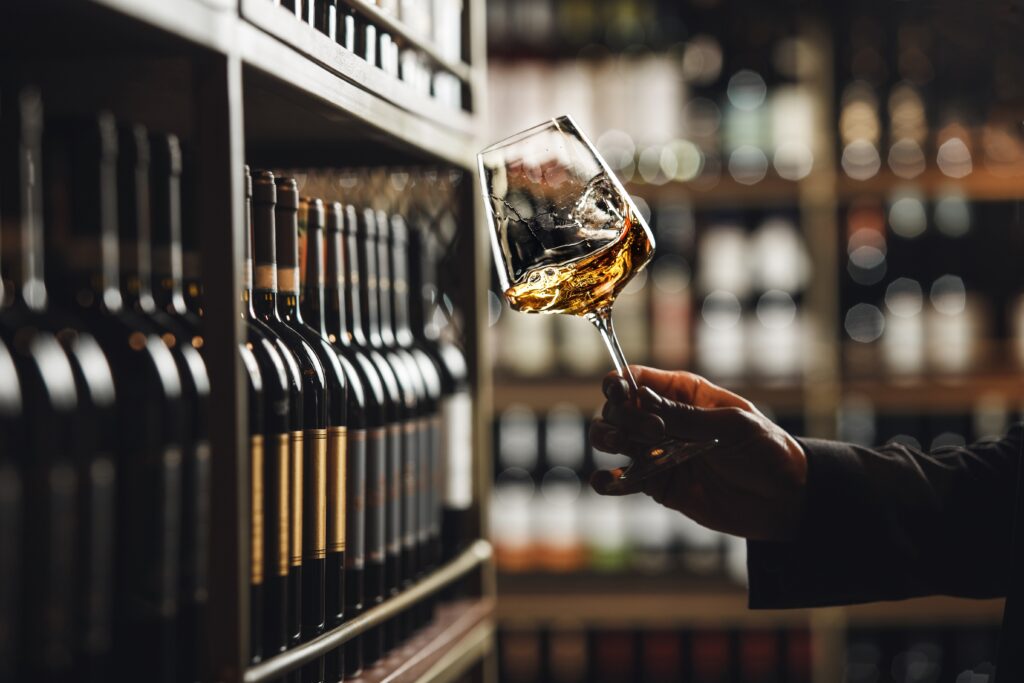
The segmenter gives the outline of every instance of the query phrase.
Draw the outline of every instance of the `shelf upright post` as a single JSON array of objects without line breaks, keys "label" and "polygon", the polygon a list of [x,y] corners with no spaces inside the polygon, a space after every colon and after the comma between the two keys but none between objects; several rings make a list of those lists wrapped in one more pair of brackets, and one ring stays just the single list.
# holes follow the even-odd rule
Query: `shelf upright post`
[{"label": "shelf upright post", "polygon": [[247,560],[249,556],[247,467],[246,434],[247,394],[237,345],[243,340],[239,291],[243,236],[242,175],[244,153],[242,107],[242,70],[239,56],[228,54],[198,60],[195,69],[197,95],[195,117],[196,134],[195,177],[201,238],[201,266],[204,282],[204,349],[211,380],[209,423],[212,458],[212,490],[217,492],[211,501],[209,601],[205,627],[204,679],[232,683],[241,682],[248,655],[249,614]]},{"label": "shelf upright post", "polygon": [[819,20],[809,19],[802,23],[801,30],[809,49],[800,52],[799,72],[804,86],[810,89],[815,103],[814,112],[813,171],[798,185],[798,201],[801,221],[813,264],[812,283],[806,294],[806,306],[811,318],[804,391],[806,435],[822,438],[834,438],[836,434],[836,418],[840,397],[840,341],[837,334],[838,306],[838,243],[835,141],[834,137],[835,123],[833,112],[833,49],[827,28]]}]

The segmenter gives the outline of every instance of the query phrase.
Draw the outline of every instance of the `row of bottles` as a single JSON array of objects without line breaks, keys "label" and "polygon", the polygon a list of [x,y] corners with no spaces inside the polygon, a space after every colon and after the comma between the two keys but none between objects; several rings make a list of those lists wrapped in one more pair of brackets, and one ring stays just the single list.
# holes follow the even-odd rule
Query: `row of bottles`
[{"label": "row of bottles", "polygon": [[1015,76],[1014,57],[1002,49],[947,51],[942,18],[911,6],[879,15],[880,6],[865,3],[836,10],[839,28],[836,33],[835,66],[837,129],[837,157],[844,174],[854,180],[867,180],[885,169],[898,178],[913,179],[930,169],[949,178],[964,178],[979,168],[1001,177],[1020,176],[1024,150],[1018,133],[1013,104],[1021,92]]},{"label": "row of bottles", "polygon": [[[471,404],[465,356],[454,344],[438,336],[433,314],[438,301],[425,302],[422,292],[436,292],[437,251],[427,213],[408,203],[403,213],[375,209],[358,198],[364,190],[324,192],[327,198],[300,196],[297,179],[257,170],[247,180],[252,250],[247,239],[242,295],[247,341],[241,352],[249,357],[252,509],[252,661],[257,662],[317,636],[400,593],[459,551],[469,529],[472,494]],[[303,670],[304,680],[336,682],[374,664],[429,620],[433,607],[429,602],[393,619]]]},{"label": "row of bottles", "polygon": [[495,477],[491,506],[491,527],[498,569],[505,572],[629,572],[729,577],[742,584],[746,578],[744,541],[708,530],[645,496],[601,497],[589,487],[589,478],[594,469],[621,466],[625,458],[591,449],[587,441],[588,419],[573,405],[559,405],[541,416],[519,404],[504,409],[496,419]]},{"label": "row of bottles", "polygon": [[[414,44],[407,43],[401,36],[391,34],[386,27],[377,24],[373,13],[362,11],[344,0],[271,0],[277,5],[283,6],[295,14],[296,19],[307,23],[344,48],[425,97],[430,97],[453,109],[463,109],[463,88],[459,77],[440,67]],[[368,5],[402,23],[416,39],[432,46],[440,57],[450,63],[463,63],[463,0],[379,0]]]},{"label": "row of bottles", "polygon": [[911,184],[882,198],[860,196],[841,208],[840,273],[841,326],[847,343],[846,362],[851,375],[860,376],[883,370],[892,376],[914,377],[929,372],[953,375],[1024,363],[1024,281],[1013,265],[1013,255],[1018,252],[1020,219],[1014,203],[972,201],[952,188],[930,199]]},{"label": "row of bottles", "polygon": [[[196,683],[202,679],[209,593],[211,501],[220,494],[213,486],[209,414],[210,385],[204,352],[215,322],[206,317],[199,253],[200,223],[189,149],[172,133],[152,131],[104,112],[78,117],[45,117],[37,89],[5,86],[0,92],[0,277],[0,681],[126,680],[139,676],[167,683]],[[451,207],[408,203],[403,214],[299,197],[295,181],[261,171],[250,184],[253,227],[242,292],[246,340],[238,349],[249,390],[249,482],[252,496],[251,535],[252,662],[308,639],[391,597],[460,552],[477,527],[473,521],[472,405],[466,357],[454,342],[438,280],[438,260],[453,231]],[[432,617],[432,601],[414,607],[336,654],[304,668],[303,681],[337,681],[371,663]]]},{"label": "row of bottles", "polygon": [[663,627],[639,629],[591,625],[587,627],[526,627],[510,625],[499,630],[499,680],[505,683],[617,683],[621,681],[641,681],[645,683],[667,683],[681,681],[692,683],[809,683],[812,679],[812,639],[807,627],[726,629],[719,626],[679,628]]},{"label": "row of bottles", "polygon": [[[679,369],[693,367],[717,381],[752,379],[775,382],[796,380],[802,375],[810,321],[804,319],[803,295],[811,280],[811,265],[805,240],[792,211],[695,211],[687,202],[659,202],[652,210],[644,200],[633,197],[640,211],[653,227],[658,247],[653,262],[630,282],[616,302],[614,318],[621,344],[629,361]],[[586,321],[568,316],[527,316],[508,314],[495,297],[496,353],[502,370],[516,376],[531,377],[548,375],[558,368],[570,375],[593,378],[608,371],[606,352]],[[520,352],[528,345],[532,353]]]},{"label": "row of bottles", "polygon": [[210,479],[211,457],[206,408],[210,393],[198,315],[182,296],[180,157],[178,138],[100,114],[83,119],[44,119],[41,97],[36,89],[7,87],[0,94],[0,210],[2,217],[3,308],[0,312],[0,521],[0,681],[126,680],[141,675],[156,682],[197,682],[208,592]]}]

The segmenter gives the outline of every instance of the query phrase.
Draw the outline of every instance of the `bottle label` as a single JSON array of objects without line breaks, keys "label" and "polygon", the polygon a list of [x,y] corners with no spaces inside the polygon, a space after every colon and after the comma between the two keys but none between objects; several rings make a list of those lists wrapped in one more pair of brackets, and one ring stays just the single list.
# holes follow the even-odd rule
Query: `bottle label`
[{"label": "bottle label", "polygon": [[369,562],[383,563],[385,555],[385,519],[387,440],[385,429],[368,430],[366,457],[366,556]]},{"label": "bottle label", "polygon": [[465,510],[471,507],[473,501],[472,460],[472,403],[468,392],[459,392],[444,399],[442,403],[442,416],[444,428],[442,436],[445,475],[443,501],[445,507],[458,510]]},{"label": "bottle label", "polygon": [[326,555],[327,499],[327,471],[328,433],[327,429],[309,429],[305,435],[305,448],[308,488],[305,495],[307,517],[303,527],[306,535],[303,542],[306,557],[313,560],[323,559]]},{"label": "bottle label", "polygon": [[284,577],[288,575],[291,555],[290,542],[290,465],[292,445],[289,434],[277,434],[275,438],[273,455],[276,459],[277,485],[275,493],[276,497],[276,508],[278,515],[277,521],[276,572],[279,577]]},{"label": "bottle label", "polygon": [[347,499],[349,508],[346,518],[346,540],[347,544],[345,561],[347,569],[362,570],[365,564],[366,542],[366,510],[367,442],[368,436],[365,430],[353,430],[348,434],[347,455]]},{"label": "bottle label", "polygon": [[[0,547],[7,549],[0,554],[0,598],[4,605],[16,605],[20,597],[19,577],[23,560],[21,549],[22,544],[21,521],[24,502],[22,481],[18,471],[11,462],[0,462]],[[0,639],[0,670],[4,673],[8,673],[6,666],[13,666],[17,653],[14,644],[15,638],[8,636]],[[17,610],[0,609],[0,629],[7,634],[15,634],[22,627]]]},{"label": "bottle label", "polygon": [[277,291],[277,271],[275,265],[263,264],[258,264],[255,269],[254,284],[255,289],[260,290]]},{"label": "bottle label", "polygon": [[290,502],[290,529],[291,533],[290,556],[292,566],[301,566],[302,562],[303,516],[303,464],[304,434],[300,431],[290,432],[290,481],[291,485]]},{"label": "bottle label", "polygon": [[435,495],[433,487],[433,470],[437,452],[440,420],[439,415],[435,414],[425,420],[425,427],[421,435],[421,456],[418,462],[418,484],[419,496],[418,519],[418,539],[421,544],[428,542],[432,524],[432,501]]},{"label": "bottle label", "polygon": [[294,267],[278,267],[278,288],[281,293],[292,294],[297,294],[299,290],[299,279],[300,275],[298,269]]},{"label": "bottle label", "polygon": [[328,453],[327,472],[329,521],[328,526],[328,552],[346,552],[346,506],[347,494],[346,487],[347,461],[347,429],[343,426],[328,428]]},{"label": "bottle label", "polygon": [[387,503],[386,518],[386,552],[398,556],[401,550],[402,537],[401,494],[402,455],[405,448],[403,429],[403,425],[394,424],[388,427],[388,439],[386,469],[386,499]]},{"label": "bottle label", "polygon": [[264,576],[264,472],[264,441],[262,435],[250,435],[249,455],[250,459],[250,475],[251,489],[250,493],[251,513],[250,517],[251,547],[250,581],[253,586],[262,585]]},{"label": "bottle label", "polygon": [[403,430],[404,443],[401,474],[401,505],[403,513],[402,534],[402,546],[411,550],[415,547],[418,536],[418,509],[419,493],[417,485],[417,473],[418,462],[421,457],[420,446],[421,435],[425,428],[425,422],[423,418],[405,423]]}]

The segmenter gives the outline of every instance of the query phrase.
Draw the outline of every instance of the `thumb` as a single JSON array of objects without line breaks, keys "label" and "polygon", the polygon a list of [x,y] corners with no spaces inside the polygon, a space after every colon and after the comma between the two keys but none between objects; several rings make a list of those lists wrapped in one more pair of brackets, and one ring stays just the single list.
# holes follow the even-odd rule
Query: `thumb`
[{"label": "thumb", "polygon": [[639,395],[640,403],[642,408],[662,418],[667,435],[684,441],[703,441],[735,435],[747,421],[743,410],[734,407],[720,408],[705,408],[667,399],[646,386],[640,388]]}]

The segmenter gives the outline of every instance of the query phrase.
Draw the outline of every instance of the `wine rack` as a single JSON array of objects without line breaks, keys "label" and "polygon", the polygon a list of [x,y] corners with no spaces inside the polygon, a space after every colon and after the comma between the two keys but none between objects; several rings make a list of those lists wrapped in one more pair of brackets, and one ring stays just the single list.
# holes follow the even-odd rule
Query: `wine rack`
[{"label": "wine rack", "polygon": [[483,537],[489,471],[490,367],[484,336],[489,253],[474,227],[478,201],[469,181],[458,189],[460,280],[468,285],[453,296],[464,320],[463,333],[473,398],[474,528],[464,550],[404,592],[311,641],[252,666],[249,657],[249,480],[246,383],[237,348],[245,339],[238,294],[245,234],[243,164],[247,162],[296,168],[321,165],[430,167],[472,170],[475,151],[481,147],[479,121],[485,95],[484,2],[473,0],[463,3],[461,57],[456,58],[391,15],[362,0],[340,2],[415,53],[425,67],[456,81],[460,106],[444,103],[346,50],[269,0],[89,0],[82,2],[5,3],[0,12],[1,57],[6,75],[40,87],[49,113],[72,115],[108,110],[118,118],[177,133],[194,152],[196,217],[201,237],[199,266],[204,286],[204,354],[210,374],[209,437],[212,456],[211,562],[201,678],[228,683],[272,681],[458,583],[458,598],[445,600],[432,623],[359,677],[365,681],[493,680],[494,584],[490,545]]}]

